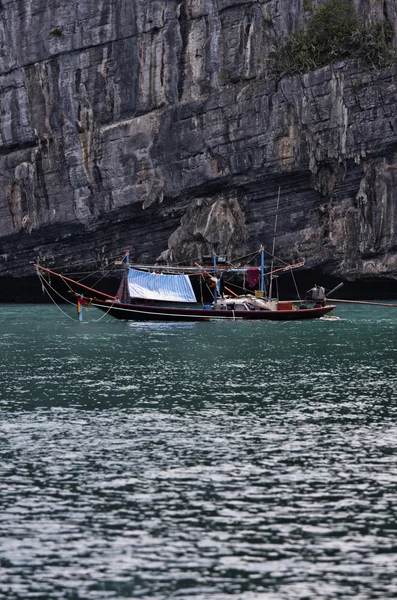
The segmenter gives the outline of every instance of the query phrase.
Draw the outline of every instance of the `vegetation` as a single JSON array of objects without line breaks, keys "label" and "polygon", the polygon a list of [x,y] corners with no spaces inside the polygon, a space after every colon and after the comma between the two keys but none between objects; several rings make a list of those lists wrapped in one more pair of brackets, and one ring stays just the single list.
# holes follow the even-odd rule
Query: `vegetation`
[{"label": "vegetation", "polygon": [[354,94],[358,94],[361,90],[363,86],[363,85],[361,81],[355,81],[352,86],[353,92]]},{"label": "vegetation", "polygon": [[220,73],[218,77],[219,81],[225,83],[230,81],[231,77],[229,73]]},{"label": "vegetation", "polygon": [[58,27],[56,27],[51,30],[50,30],[49,34],[54,37],[61,37],[62,35],[62,30]]},{"label": "vegetation", "polygon": [[308,24],[306,32],[300,31],[294,34],[282,48],[273,55],[276,71],[281,75],[307,71],[324,66],[333,62],[350,58],[355,58],[372,66],[382,66],[396,62],[396,52],[392,44],[392,30],[390,25],[387,21],[379,22],[370,27],[364,27],[359,21],[349,0],[326,0],[311,18]]},{"label": "vegetation", "polygon": [[393,31],[389,22],[376,22],[372,27],[368,28],[361,27],[360,30],[355,32],[356,54],[357,58],[365,62],[374,66],[383,66],[397,62],[397,53],[392,43]]}]

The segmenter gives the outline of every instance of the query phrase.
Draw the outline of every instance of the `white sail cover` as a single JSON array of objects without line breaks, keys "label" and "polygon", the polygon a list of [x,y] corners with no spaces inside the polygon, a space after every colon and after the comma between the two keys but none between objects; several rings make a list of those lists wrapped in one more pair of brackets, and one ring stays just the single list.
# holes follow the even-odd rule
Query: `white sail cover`
[{"label": "white sail cover", "polygon": [[128,274],[128,285],[129,293],[132,298],[138,298],[152,300],[193,303],[197,302],[191,283],[187,275],[171,275],[150,273],[129,268]]}]

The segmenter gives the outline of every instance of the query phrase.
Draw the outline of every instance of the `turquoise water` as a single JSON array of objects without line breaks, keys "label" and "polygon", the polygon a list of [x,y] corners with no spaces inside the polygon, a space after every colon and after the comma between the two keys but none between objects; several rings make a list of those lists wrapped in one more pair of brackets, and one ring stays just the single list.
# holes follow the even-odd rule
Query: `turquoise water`
[{"label": "turquoise water", "polygon": [[[396,561],[397,419],[397,308],[338,305],[338,320],[295,322],[147,323],[117,322],[92,309],[84,314],[86,321],[80,325],[51,306],[0,306],[0,598],[90,600],[114,598],[231,600],[388,599],[397,598]],[[74,309],[65,309],[74,318]]]}]

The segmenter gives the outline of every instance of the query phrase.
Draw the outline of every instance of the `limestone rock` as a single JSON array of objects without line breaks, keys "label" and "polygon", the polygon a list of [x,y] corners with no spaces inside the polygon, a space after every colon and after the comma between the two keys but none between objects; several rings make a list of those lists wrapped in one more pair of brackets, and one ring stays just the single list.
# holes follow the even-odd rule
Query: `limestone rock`
[{"label": "limestone rock", "polygon": [[[204,255],[213,250],[235,256],[265,246],[271,248],[277,195],[281,189],[276,252],[286,260],[305,259],[308,266],[345,278],[397,278],[397,89],[395,68],[371,69],[346,61],[302,75],[276,79],[269,71],[268,58],[271,51],[311,17],[308,2],[287,0],[26,0],[0,0],[0,277],[23,277],[32,274],[31,262],[37,259],[50,266],[97,260],[130,248],[133,260],[180,260]],[[397,36],[397,9],[394,1],[355,0],[356,9],[367,23],[388,18]],[[322,0],[313,0],[313,10]]]}]

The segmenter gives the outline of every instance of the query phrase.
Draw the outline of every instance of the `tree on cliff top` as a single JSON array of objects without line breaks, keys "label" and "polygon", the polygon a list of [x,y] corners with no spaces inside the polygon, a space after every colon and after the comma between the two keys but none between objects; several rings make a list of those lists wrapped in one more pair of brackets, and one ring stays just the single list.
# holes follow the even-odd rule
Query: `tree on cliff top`
[{"label": "tree on cliff top", "polygon": [[299,31],[293,35],[281,49],[274,54],[276,70],[281,75],[307,71],[324,66],[333,62],[349,58],[355,58],[373,66],[381,66],[395,61],[395,50],[392,45],[392,32],[390,24],[386,21],[379,22],[369,28],[361,25],[349,0],[326,0],[309,21],[306,32]]},{"label": "tree on cliff top", "polygon": [[308,45],[312,50],[313,56],[318,62],[327,64],[331,58],[339,58],[350,55],[353,42],[353,32],[359,28],[359,23],[354,10],[348,0],[327,0],[313,16],[308,24],[306,36]]}]

